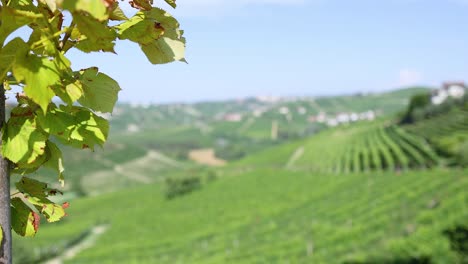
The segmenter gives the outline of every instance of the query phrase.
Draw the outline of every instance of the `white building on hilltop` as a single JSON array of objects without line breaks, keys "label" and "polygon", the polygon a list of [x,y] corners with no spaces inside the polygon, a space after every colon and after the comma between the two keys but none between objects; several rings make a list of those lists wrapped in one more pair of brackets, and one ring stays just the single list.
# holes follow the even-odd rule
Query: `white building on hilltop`
[{"label": "white building on hilltop", "polygon": [[460,98],[464,96],[466,92],[466,87],[465,83],[461,82],[447,82],[449,83],[444,83],[441,89],[434,90],[432,93],[431,97],[431,101],[434,105],[438,105],[442,103],[449,98],[456,98],[454,99]]}]

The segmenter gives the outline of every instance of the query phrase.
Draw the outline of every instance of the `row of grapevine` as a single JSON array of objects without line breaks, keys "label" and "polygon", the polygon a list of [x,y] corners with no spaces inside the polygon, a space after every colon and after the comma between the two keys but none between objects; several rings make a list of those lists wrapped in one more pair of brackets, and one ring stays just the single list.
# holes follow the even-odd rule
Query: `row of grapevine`
[{"label": "row of grapevine", "polygon": [[[451,112],[420,121],[413,124],[404,126],[405,131],[406,131],[412,135],[406,135],[407,140],[415,142],[411,137],[424,138],[436,150],[439,155],[445,158],[444,163],[454,166],[468,166],[468,109],[460,107],[452,110]],[[435,161],[436,157],[431,156],[429,158]]]},{"label": "row of grapevine", "polygon": [[315,171],[327,172],[332,171],[336,173],[354,173],[374,171],[398,171],[416,168],[418,169],[436,166],[440,162],[436,154],[422,137],[409,133],[399,127],[381,122],[376,123],[338,128],[330,132],[325,132],[310,139],[304,143],[305,154],[294,163],[291,167],[297,169],[305,169]]},{"label": "row of grapevine", "polygon": [[457,109],[449,113],[442,115],[426,120],[422,121],[409,125],[405,126],[405,130],[406,130],[414,134],[425,138],[429,140],[439,137],[447,135],[457,131],[468,131],[468,110],[461,109]]}]

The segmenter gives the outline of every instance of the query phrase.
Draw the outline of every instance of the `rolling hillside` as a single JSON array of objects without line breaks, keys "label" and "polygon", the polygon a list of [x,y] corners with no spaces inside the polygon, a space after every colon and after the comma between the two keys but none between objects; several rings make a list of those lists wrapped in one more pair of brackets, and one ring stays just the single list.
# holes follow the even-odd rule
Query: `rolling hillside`
[{"label": "rolling hillside", "polygon": [[450,248],[449,242],[443,235],[444,230],[464,224],[468,216],[468,200],[465,192],[468,187],[467,171],[446,171],[406,172],[399,175],[383,173],[340,175],[321,174],[272,169],[259,169],[244,173],[226,171],[223,178],[205,186],[200,190],[173,200],[165,200],[161,185],[149,185],[135,189],[74,201],[69,211],[70,215],[64,222],[57,225],[44,225],[35,240],[20,240],[23,246],[29,245],[36,249],[35,253],[62,252],[60,248],[77,241],[96,226],[106,226],[105,230],[90,248],[81,251],[66,263],[255,263],[343,263],[347,261],[367,261],[371,263],[395,263],[389,261],[397,259],[407,260],[425,258],[431,258],[434,263],[456,263],[457,256]]}]

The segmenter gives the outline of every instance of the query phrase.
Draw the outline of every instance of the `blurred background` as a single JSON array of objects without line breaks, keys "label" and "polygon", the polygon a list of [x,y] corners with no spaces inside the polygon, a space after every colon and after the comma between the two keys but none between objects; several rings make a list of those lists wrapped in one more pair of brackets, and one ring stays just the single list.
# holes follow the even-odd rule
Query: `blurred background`
[{"label": "blurred background", "polygon": [[[123,89],[114,112],[110,115],[111,131],[107,146],[93,152],[64,149],[66,174],[65,194],[57,199],[70,202],[69,216],[57,224],[43,224],[35,239],[15,238],[15,263],[468,263],[468,92],[467,88],[468,70],[468,0],[445,0],[340,1],[334,0],[178,0],[178,9],[168,11],[178,18],[187,38],[187,64],[181,63],[153,67],[132,43],[121,42],[115,47],[118,55],[69,53],[76,69],[95,65],[118,81]],[[43,170],[33,176],[50,182],[54,172]],[[123,8],[131,16],[131,8]]]}]

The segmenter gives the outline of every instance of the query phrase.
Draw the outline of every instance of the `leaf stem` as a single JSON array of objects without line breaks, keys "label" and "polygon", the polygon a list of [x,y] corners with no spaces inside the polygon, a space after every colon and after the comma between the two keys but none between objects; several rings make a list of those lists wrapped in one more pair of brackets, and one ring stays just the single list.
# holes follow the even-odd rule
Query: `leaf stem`
[{"label": "leaf stem", "polygon": [[34,49],[40,47],[40,45],[49,40],[54,39],[62,34],[66,32],[67,28],[57,32],[50,37],[48,38],[42,39],[36,42],[31,45],[32,49]]},{"label": "leaf stem", "polygon": [[75,26],[75,22],[73,19],[69,27],[68,27],[62,40],[59,45],[60,52],[64,50],[65,46],[71,35],[72,31]]}]

